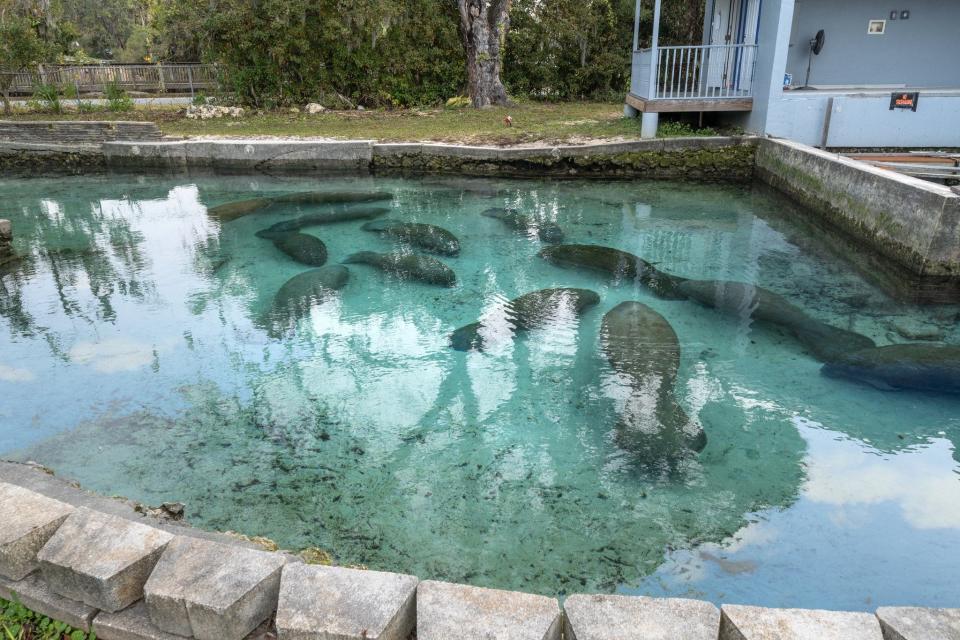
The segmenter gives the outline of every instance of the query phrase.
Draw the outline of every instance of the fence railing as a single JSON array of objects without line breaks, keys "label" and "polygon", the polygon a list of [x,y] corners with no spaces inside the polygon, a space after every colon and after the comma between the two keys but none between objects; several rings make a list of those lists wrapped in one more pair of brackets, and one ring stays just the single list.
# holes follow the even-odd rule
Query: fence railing
[{"label": "fence railing", "polygon": [[735,44],[731,45],[691,45],[658,47],[657,52],[655,84],[651,92],[649,85],[650,49],[635,52],[635,68],[640,69],[636,84],[643,98],[658,99],[693,100],[752,97],[752,92],[757,48],[755,44]]},{"label": "fence railing", "polygon": [[73,88],[80,93],[103,92],[107,84],[115,83],[125,90],[157,92],[190,92],[213,89],[217,86],[215,65],[188,63],[180,64],[154,64],[92,65],[47,66],[17,73],[3,73],[8,78],[13,75],[10,94],[30,94],[37,84],[56,85],[62,89]]}]

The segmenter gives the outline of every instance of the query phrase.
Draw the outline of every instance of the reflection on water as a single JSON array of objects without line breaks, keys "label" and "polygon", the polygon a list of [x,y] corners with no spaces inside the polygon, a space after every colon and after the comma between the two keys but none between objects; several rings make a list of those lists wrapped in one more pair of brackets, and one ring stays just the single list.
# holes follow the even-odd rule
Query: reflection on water
[{"label": "reflection on water", "polygon": [[[0,454],[40,461],[94,489],[154,503],[175,498],[187,503],[189,520],[203,526],[272,537],[285,547],[323,546],[341,561],[447,579],[554,594],[588,590],[697,593],[716,600],[821,606],[826,566],[840,577],[828,592],[844,595],[843,605],[867,608],[884,600],[932,605],[960,595],[948,581],[960,566],[951,556],[919,563],[916,556],[958,539],[960,401],[956,397],[884,392],[820,376],[818,363],[795,339],[744,314],[725,315],[685,300],[662,300],[632,283],[612,283],[594,273],[558,268],[537,257],[538,229],[554,223],[571,243],[604,244],[637,254],[667,272],[694,279],[730,279],[764,286],[824,323],[866,335],[881,345],[903,341],[904,326],[958,344],[957,307],[917,308],[894,304],[808,235],[789,226],[790,205],[763,190],[666,184],[348,179],[315,181],[240,177],[166,179],[113,177],[0,181],[4,217],[14,220],[16,249],[26,257],[0,273]],[[392,191],[389,219],[438,225],[459,238],[461,255],[441,257],[458,278],[452,289],[412,281],[355,264],[346,285],[300,318],[296,331],[273,332],[264,320],[281,285],[305,269],[256,232],[301,213],[301,207],[278,205],[226,222],[207,215],[205,209],[253,195],[270,197],[315,189]],[[618,446],[616,424],[627,399],[600,347],[602,315],[628,299],[643,302],[668,321],[679,339],[680,363],[673,389],[684,413],[704,426],[709,445],[672,474],[652,473]],[[521,337],[499,335],[518,322],[507,301],[548,286],[595,290],[600,304],[534,325]],[[333,264],[358,251],[386,252],[399,238],[361,230],[362,220],[303,229],[322,239]],[[461,352],[450,348],[450,333],[480,319],[496,334],[489,350]],[[517,210],[532,218],[529,234],[480,213],[493,208]]]}]

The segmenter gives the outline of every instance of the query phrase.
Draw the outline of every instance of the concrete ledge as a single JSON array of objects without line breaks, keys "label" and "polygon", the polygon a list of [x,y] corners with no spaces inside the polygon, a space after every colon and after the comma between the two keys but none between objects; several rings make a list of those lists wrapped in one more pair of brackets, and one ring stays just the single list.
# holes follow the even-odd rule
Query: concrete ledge
[{"label": "concrete ledge", "polygon": [[530,594],[482,588],[436,581],[421,582],[417,591],[417,640],[560,640],[562,627],[559,607],[556,599]]},{"label": "concrete ledge", "polygon": [[801,609],[774,609],[759,607],[735,605],[724,605],[721,610],[720,640],[882,640],[880,626],[875,616],[865,613]]},{"label": "concrete ledge", "polygon": [[38,568],[37,554],[64,521],[75,510],[72,506],[15,485],[0,482],[0,577],[12,580],[21,580]]},{"label": "concrete ledge", "polygon": [[418,578],[407,575],[333,567],[291,564],[284,567],[276,621],[278,636],[281,640],[324,640],[332,638],[339,640],[406,640],[416,625],[416,595]]},{"label": "concrete ledge", "polygon": [[578,595],[569,596],[564,603],[565,622],[564,631],[564,640],[643,640],[651,638],[668,638],[672,640],[717,640],[720,623],[720,610],[712,604],[702,601],[674,598],[653,598],[638,596],[600,595]]},{"label": "concrete ledge", "polygon": [[759,144],[756,156],[757,175],[761,179],[798,200],[866,245],[920,276],[960,277],[960,196],[947,187],[885,170],[841,156],[787,140],[763,139]]},{"label": "concrete ledge", "polygon": [[[155,627],[150,620],[145,603],[141,601],[128,608],[116,613],[99,613],[93,620],[92,628],[100,640],[184,640],[182,636],[167,633]],[[245,640],[274,640],[275,638],[268,623],[264,623],[248,635]]]},{"label": "concrete ledge", "polygon": [[10,601],[15,601],[30,609],[55,620],[63,622],[75,628],[90,631],[91,623],[98,611],[95,607],[64,597],[53,592],[39,574],[35,573],[19,581],[12,581],[0,580],[0,597]]},{"label": "concrete ledge", "polygon": [[192,636],[200,640],[240,640],[271,616],[276,606],[280,585],[280,574],[286,558],[279,554],[230,547],[212,542],[177,536],[167,546],[143,588],[148,611],[154,625],[164,631],[183,636]]},{"label": "concrete ledge", "polygon": [[884,640],[960,640],[960,609],[931,609],[915,607],[882,607],[877,610],[876,615],[880,623],[883,634]]},{"label": "concrete ledge", "polygon": [[82,601],[91,606],[110,612],[119,611],[143,597],[143,586],[172,535],[158,529],[80,507],[69,516],[41,550],[37,556],[44,579],[53,591],[65,597]]}]

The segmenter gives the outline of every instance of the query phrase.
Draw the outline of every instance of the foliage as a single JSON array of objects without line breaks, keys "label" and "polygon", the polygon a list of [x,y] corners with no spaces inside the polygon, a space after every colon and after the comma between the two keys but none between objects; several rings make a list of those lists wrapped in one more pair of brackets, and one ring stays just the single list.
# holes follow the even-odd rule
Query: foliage
[{"label": "foliage", "polygon": [[0,50],[0,72],[0,91],[3,97],[4,113],[10,113],[9,93],[13,80],[13,74],[41,61],[46,53],[46,49],[38,34],[35,22],[28,17],[12,12],[8,14],[6,9],[17,9],[13,7],[5,7],[5,0],[0,0]]},{"label": "foliage", "polygon": [[105,84],[105,95],[108,101],[108,107],[111,112],[125,112],[133,109],[133,101],[115,80]]},{"label": "foliage", "polygon": [[62,113],[63,109],[60,100],[59,88],[53,84],[38,84],[34,86],[33,93],[30,104],[35,110],[53,113]]},{"label": "foliage", "polygon": [[89,633],[73,628],[62,622],[56,621],[28,609],[18,602],[13,602],[0,599],[0,639],[5,640],[97,640],[94,632]]},{"label": "foliage", "polygon": [[718,135],[717,131],[710,127],[697,128],[683,121],[669,120],[660,122],[658,128],[658,137],[681,137],[704,136],[713,136]]}]

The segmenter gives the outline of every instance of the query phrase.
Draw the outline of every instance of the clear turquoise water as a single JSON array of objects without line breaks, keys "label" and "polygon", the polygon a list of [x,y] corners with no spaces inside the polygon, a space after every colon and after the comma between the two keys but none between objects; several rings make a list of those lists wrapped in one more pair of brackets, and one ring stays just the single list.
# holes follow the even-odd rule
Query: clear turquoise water
[{"label": "clear turquoise water", "polygon": [[[960,344],[956,307],[916,307],[891,301],[816,233],[794,223],[805,214],[761,188],[639,183],[430,180],[108,176],[0,181],[0,216],[13,219],[17,249],[29,257],[0,275],[0,457],[36,460],[92,489],[152,503],[182,500],[194,525],[274,538],[285,548],[322,547],[341,563],[550,594],[590,591],[688,595],[726,602],[867,609],[885,603],[955,606],[960,602],[960,398],[914,393],[886,393],[819,375],[819,365],[790,338],[687,302],[660,300],[631,285],[609,285],[593,274],[558,269],[535,257],[541,243],[478,214],[487,207],[508,206],[535,212],[562,225],[569,240],[624,248],[682,277],[741,279],[776,291],[822,320],[869,335],[880,344],[903,341],[898,326]],[[350,265],[351,279],[340,295],[314,309],[295,335],[271,337],[259,321],[280,285],[303,269],[253,233],[292,214],[283,210],[219,224],[205,208],[258,193],[369,188],[394,191],[391,218],[439,224],[461,238],[461,256],[443,260],[457,272],[459,285],[446,289],[389,278],[365,265]],[[674,476],[654,475],[639,468],[615,445],[613,429],[623,392],[598,348],[601,315],[623,300],[640,300],[662,313],[674,327],[683,348],[677,389],[686,412],[698,416],[710,438],[706,450]],[[486,353],[460,353],[447,347],[448,333],[522,293],[549,286],[585,287],[600,293],[601,301],[578,322],[561,322]],[[326,243],[333,263],[358,249],[388,250],[390,243],[353,222],[309,229]]]}]

